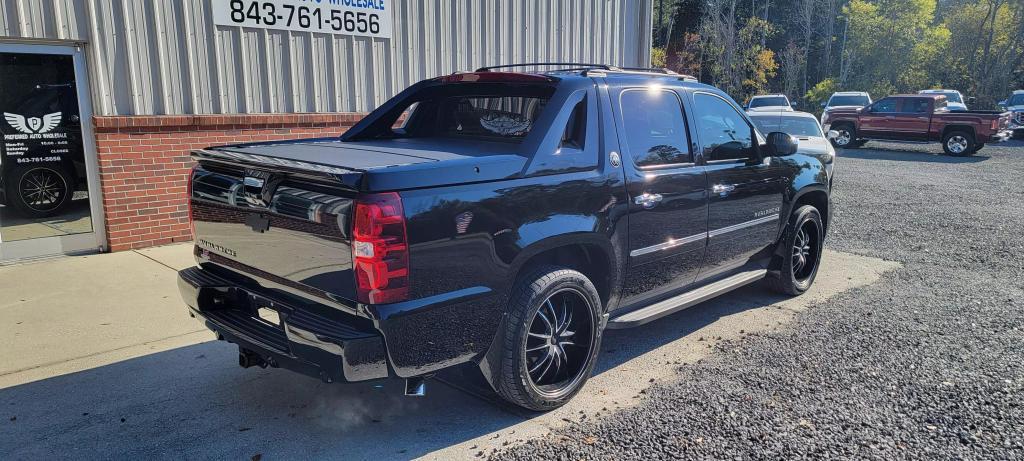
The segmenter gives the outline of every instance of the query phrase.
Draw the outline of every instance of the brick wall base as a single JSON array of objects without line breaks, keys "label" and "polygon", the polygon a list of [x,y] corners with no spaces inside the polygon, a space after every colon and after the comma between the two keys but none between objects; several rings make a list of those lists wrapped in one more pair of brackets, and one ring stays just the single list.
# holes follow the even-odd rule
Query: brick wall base
[{"label": "brick wall base", "polygon": [[361,118],[364,114],[342,113],[338,114],[278,114],[171,116],[95,116],[94,121],[108,243],[111,252],[191,240],[186,198],[187,178],[192,165],[189,150],[221,144],[332,136],[340,135]]}]

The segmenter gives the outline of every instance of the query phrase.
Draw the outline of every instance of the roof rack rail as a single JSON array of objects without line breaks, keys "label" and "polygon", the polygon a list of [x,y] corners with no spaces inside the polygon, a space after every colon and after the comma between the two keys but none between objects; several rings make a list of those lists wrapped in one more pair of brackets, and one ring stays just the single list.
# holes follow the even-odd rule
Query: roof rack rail
[{"label": "roof rack rail", "polygon": [[677,75],[677,73],[671,70],[666,68],[646,67],[621,67],[620,69],[627,71],[638,71],[652,73],[656,73],[670,75]]},{"label": "roof rack rail", "polygon": [[475,70],[475,72],[488,72],[497,69],[518,67],[541,66],[572,66],[572,70],[583,69],[602,69],[610,71],[617,71],[622,69],[618,67],[604,64],[577,63],[565,62],[541,62],[537,63],[523,63],[481,67]]}]

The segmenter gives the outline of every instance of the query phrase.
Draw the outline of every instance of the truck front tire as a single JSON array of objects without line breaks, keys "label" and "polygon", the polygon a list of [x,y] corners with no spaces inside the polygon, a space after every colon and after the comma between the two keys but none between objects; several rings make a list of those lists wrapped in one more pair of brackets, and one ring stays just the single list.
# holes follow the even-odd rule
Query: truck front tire
[{"label": "truck front tire", "polygon": [[966,156],[973,155],[978,148],[973,135],[969,132],[956,130],[948,133],[943,137],[942,141],[944,152],[949,155],[956,156]]},{"label": "truck front tire", "polygon": [[548,411],[560,407],[568,401],[583,387],[593,369],[600,346],[602,306],[600,297],[593,283],[582,273],[566,268],[546,266],[532,270],[518,280],[511,297],[501,345],[500,372],[494,387],[500,396],[511,403],[535,411]]},{"label": "truck front tire", "polygon": [[813,283],[820,264],[825,235],[820,213],[816,208],[810,205],[802,205],[792,213],[765,280],[768,287],[774,291],[791,296],[800,295],[809,289]]},{"label": "truck front tire", "polygon": [[856,137],[856,130],[851,124],[846,123],[831,127],[840,134],[837,137],[831,140],[834,147],[839,148],[854,148],[859,147],[863,144],[858,144]]}]

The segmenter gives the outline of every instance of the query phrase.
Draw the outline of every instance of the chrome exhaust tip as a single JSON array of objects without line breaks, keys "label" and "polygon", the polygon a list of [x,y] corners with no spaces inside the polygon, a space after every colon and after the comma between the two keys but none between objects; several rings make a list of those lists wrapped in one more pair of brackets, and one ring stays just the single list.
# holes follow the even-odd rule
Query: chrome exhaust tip
[{"label": "chrome exhaust tip", "polygon": [[425,378],[416,377],[414,378],[409,378],[405,380],[405,396],[416,397],[421,397],[425,396],[426,386]]}]

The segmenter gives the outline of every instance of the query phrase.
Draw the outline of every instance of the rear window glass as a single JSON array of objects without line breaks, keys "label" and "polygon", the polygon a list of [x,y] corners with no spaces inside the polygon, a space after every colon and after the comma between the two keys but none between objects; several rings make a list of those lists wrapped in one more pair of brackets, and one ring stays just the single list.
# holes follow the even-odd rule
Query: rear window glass
[{"label": "rear window glass", "polygon": [[525,137],[532,128],[547,100],[534,97],[453,97],[444,99],[440,104],[439,123],[436,130],[439,135],[454,137],[494,138],[508,140],[516,140]]},{"label": "rear window glass", "polygon": [[420,91],[408,96],[354,136],[351,140],[371,139],[426,138],[437,137],[518,143],[529,135],[546,108],[554,90],[554,85],[499,83],[459,83],[423,87]]},{"label": "rear window glass", "polygon": [[785,97],[766,97],[762,98],[755,98],[751,100],[749,107],[753,108],[758,107],[781,106],[788,106],[789,104]]}]

